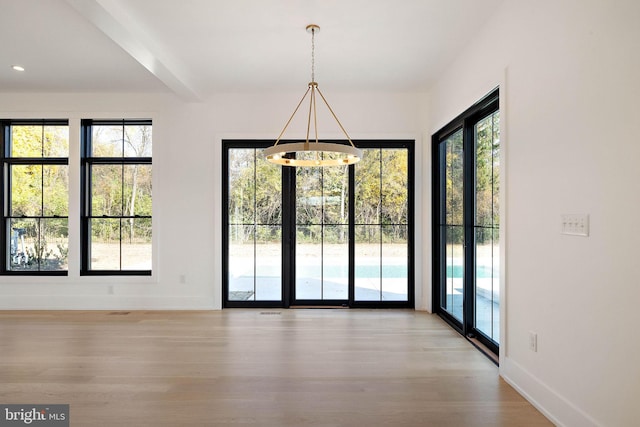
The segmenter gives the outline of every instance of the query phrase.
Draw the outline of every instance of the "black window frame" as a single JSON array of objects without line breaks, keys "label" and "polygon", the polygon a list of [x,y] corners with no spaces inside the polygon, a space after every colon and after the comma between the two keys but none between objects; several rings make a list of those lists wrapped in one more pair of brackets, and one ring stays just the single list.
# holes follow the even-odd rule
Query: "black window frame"
[{"label": "black window frame", "polygon": [[[68,265],[66,270],[10,270],[10,241],[11,235],[9,223],[13,218],[36,219],[66,219],[68,224],[69,217],[67,204],[67,216],[47,216],[43,215],[37,216],[28,216],[12,217],[11,212],[11,165],[60,165],[69,166],[69,152],[66,157],[11,157],[11,130],[13,126],[69,126],[69,119],[1,119],[0,124],[0,162],[2,166],[2,184],[0,188],[0,199],[2,203],[0,234],[0,274],[15,276],[68,276]],[[42,189],[44,194],[44,183]],[[66,192],[69,194],[69,187]]]},{"label": "black window frame", "polygon": [[[92,129],[94,125],[101,126],[105,125],[110,126],[145,125],[153,126],[151,119],[82,119],[81,124],[81,201],[80,205],[81,215],[81,259],[80,276],[151,276],[153,269],[139,269],[122,270],[122,255],[120,251],[120,270],[90,269],[91,253],[91,220],[95,218],[104,219],[116,219],[147,218],[152,220],[153,215],[133,215],[107,216],[103,215],[93,216],[92,211],[91,187],[92,181],[92,165],[133,165],[137,164],[152,165],[152,156],[138,157],[125,157],[124,151],[121,157],[92,157]],[[122,247],[122,236],[119,243]],[[150,260],[153,264],[153,254]]]}]

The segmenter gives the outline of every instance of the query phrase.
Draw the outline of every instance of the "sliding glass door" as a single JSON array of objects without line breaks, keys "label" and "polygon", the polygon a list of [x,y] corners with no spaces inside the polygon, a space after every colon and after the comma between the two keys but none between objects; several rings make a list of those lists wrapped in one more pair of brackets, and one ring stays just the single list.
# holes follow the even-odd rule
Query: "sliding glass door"
[{"label": "sliding glass door", "polygon": [[224,302],[225,307],[294,306],[413,307],[413,190],[413,141],[356,141],[364,153],[362,161],[350,166],[296,168],[275,166],[265,161],[261,152],[271,141],[223,141],[224,258]]},{"label": "sliding glass door", "polygon": [[347,304],[349,297],[349,185],[348,166],[297,168],[292,170],[295,174],[295,248],[295,280],[293,304],[298,305],[318,304],[326,302],[335,305]]},{"label": "sliding glass door", "polygon": [[499,345],[500,302],[499,285],[499,237],[500,227],[499,204],[500,152],[498,94],[497,90],[433,136],[434,251],[434,310],[439,313],[457,329],[467,336],[477,338],[490,349],[497,353]]}]

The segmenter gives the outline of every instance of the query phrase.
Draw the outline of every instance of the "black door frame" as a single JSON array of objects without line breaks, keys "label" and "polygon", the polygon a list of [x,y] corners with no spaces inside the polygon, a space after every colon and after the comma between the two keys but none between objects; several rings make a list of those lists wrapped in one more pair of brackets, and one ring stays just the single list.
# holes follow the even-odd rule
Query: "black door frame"
[{"label": "black door frame", "polygon": [[[222,250],[222,284],[222,296],[223,308],[286,308],[300,306],[337,306],[355,308],[415,308],[415,254],[414,187],[415,167],[414,140],[353,140],[357,147],[365,149],[404,148],[408,149],[408,262],[407,266],[408,284],[408,301],[356,301],[354,293],[355,273],[355,244],[349,244],[349,289],[348,300],[296,300],[294,295],[295,267],[295,259],[291,256],[284,256],[284,254],[293,254],[295,246],[295,211],[295,168],[282,167],[283,198],[282,203],[282,249],[283,253],[282,270],[282,290],[281,301],[228,301],[229,274],[228,263],[229,258],[228,211],[229,206],[228,195],[228,150],[234,148],[265,148],[274,144],[274,140],[222,140]],[[354,242],[355,230],[355,191],[349,191],[349,242]],[[349,165],[349,189],[355,188],[355,165]],[[292,142],[284,140],[280,143]]]},{"label": "black door frame", "polygon": [[[474,280],[476,267],[475,262],[475,231],[474,227],[475,215],[475,154],[474,125],[480,120],[499,110],[499,89],[497,88],[481,100],[461,114],[432,136],[432,256],[433,260],[432,281],[433,312],[440,316],[456,330],[466,337],[475,338],[497,355],[500,347],[482,332],[475,328],[475,291]],[[463,321],[459,320],[442,308],[441,301],[444,296],[442,292],[442,282],[446,277],[446,256],[442,257],[442,246],[446,244],[446,240],[440,233],[440,217],[446,205],[445,196],[441,190],[441,185],[447,177],[444,177],[445,170],[441,167],[439,151],[440,143],[459,130],[463,132],[463,177],[464,182],[463,197],[464,248],[463,293]]]}]

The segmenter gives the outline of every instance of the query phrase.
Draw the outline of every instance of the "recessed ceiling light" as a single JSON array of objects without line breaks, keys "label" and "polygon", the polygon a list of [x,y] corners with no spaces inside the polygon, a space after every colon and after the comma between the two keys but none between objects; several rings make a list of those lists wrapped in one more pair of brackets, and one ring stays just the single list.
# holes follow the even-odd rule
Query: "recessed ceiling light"
[{"label": "recessed ceiling light", "polygon": [[12,65],[12,67],[11,68],[16,71],[25,71],[25,68],[19,65]]}]

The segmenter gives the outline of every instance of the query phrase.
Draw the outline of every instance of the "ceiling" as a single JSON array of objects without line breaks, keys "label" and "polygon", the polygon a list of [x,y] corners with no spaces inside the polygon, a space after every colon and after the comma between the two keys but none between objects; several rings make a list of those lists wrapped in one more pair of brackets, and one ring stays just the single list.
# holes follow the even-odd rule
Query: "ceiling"
[{"label": "ceiling", "polygon": [[[316,79],[323,89],[346,91],[425,91],[492,15],[503,0],[40,0],[1,0],[0,25],[0,92],[158,92],[175,93],[187,101],[203,100],[217,93],[245,93],[302,90],[310,80],[311,58],[311,36],[304,30],[307,24],[314,23],[322,27],[315,39]],[[26,70],[18,73],[10,67],[16,63]]]}]

